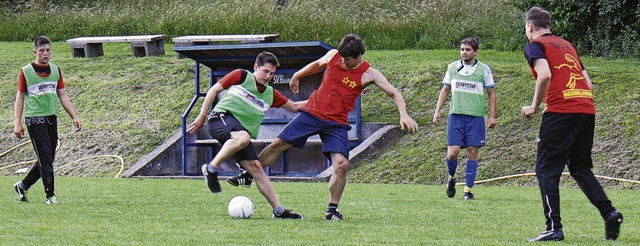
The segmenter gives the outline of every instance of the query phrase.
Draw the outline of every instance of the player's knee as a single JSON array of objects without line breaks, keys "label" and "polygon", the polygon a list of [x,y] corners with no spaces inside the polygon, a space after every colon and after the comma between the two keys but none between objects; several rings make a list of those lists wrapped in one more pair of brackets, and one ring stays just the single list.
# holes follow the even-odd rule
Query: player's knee
[{"label": "player's knee", "polygon": [[285,142],[281,139],[280,138],[276,138],[270,145],[273,149],[279,152],[282,152],[290,148],[291,146],[291,144]]},{"label": "player's knee", "polygon": [[232,136],[232,137],[236,142],[237,140],[237,144],[241,146],[245,146],[249,144],[251,142],[251,138],[248,132],[244,131],[238,131],[240,132],[235,132]]},{"label": "player's knee", "polygon": [[345,159],[341,160],[339,160],[332,163],[333,168],[335,173],[346,173],[348,170],[348,161]]},{"label": "player's knee", "polygon": [[263,170],[262,167],[261,163],[257,160],[253,160],[251,161],[246,161],[242,163],[244,168],[250,173],[253,174],[261,170]]}]

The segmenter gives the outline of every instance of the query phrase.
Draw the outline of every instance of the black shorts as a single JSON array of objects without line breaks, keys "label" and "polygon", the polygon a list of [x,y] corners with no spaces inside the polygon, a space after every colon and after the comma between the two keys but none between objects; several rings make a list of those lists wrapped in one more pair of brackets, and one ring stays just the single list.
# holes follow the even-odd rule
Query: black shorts
[{"label": "black shorts", "polygon": [[[238,131],[247,131],[233,115],[229,113],[220,113],[216,112],[211,115],[208,122],[208,126],[209,134],[214,138],[222,145],[231,138],[231,132]],[[245,148],[235,153],[233,157],[237,162],[248,160],[258,160],[258,157],[254,148],[253,143],[249,143]]]}]

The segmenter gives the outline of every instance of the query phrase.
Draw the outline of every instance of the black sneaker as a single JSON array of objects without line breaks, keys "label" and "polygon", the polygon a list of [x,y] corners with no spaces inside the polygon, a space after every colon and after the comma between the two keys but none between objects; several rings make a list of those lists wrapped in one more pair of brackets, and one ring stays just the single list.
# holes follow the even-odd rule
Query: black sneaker
[{"label": "black sneaker", "polygon": [[328,212],[325,212],[325,219],[328,220],[341,220],[343,219],[343,215],[337,211],[330,212],[326,211]]},{"label": "black sneaker", "polygon": [[28,200],[26,196],[26,190],[22,189],[20,186],[21,181],[20,183],[20,181],[16,183],[13,186],[14,189],[19,198],[19,201],[24,202],[28,202]]},{"label": "black sneaker", "polygon": [[290,210],[286,210],[286,208],[283,213],[279,216],[276,215],[274,211],[273,218],[282,219],[303,219],[303,215],[302,215],[299,213],[294,212]]},{"label": "black sneaker", "polygon": [[240,174],[237,174],[239,175],[227,179],[227,182],[233,186],[238,187],[236,186],[242,185],[243,187],[250,188],[253,178],[251,174],[250,174],[246,171],[245,171]]},{"label": "black sneaker", "polygon": [[615,240],[618,238],[620,230],[621,223],[623,222],[623,216],[620,212],[616,211],[612,211],[609,215],[605,221],[605,231],[606,229],[605,238],[607,240]]},{"label": "black sneaker", "polygon": [[466,200],[475,200],[474,198],[474,194],[470,192],[464,192],[463,199]]},{"label": "black sneaker", "polygon": [[207,168],[208,164],[204,164],[201,166],[201,170],[205,178],[206,183],[209,189],[215,194],[217,194],[221,192],[221,188],[218,180],[217,173],[218,172],[209,172]]},{"label": "black sneaker", "polygon": [[446,192],[447,196],[450,198],[454,197],[456,192],[455,187],[455,186],[457,179],[455,178],[451,179],[451,177],[448,181]]},{"label": "black sneaker", "polygon": [[558,230],[546,230],[544,231],[539,235],[535,238],[529,238],[528,240],[529,242],[546,241],[560,241],[564,240],[564,236],[562,230],[560,229]]}]

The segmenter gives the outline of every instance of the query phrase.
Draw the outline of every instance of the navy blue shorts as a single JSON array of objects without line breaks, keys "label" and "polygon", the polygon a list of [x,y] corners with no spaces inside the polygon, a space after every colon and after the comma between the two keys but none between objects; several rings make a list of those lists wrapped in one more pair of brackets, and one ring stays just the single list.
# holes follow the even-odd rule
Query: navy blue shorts
[{"label": "navy blue shorts", "polygon": [[318,134],[322,142],[322,150],[325,156],[330,160],[330,153],[335,152],[342,153],[348,160],[349,156],[349,150],[348,131],[352,128],[348,125],[340,124],[335,122],[321,119],[301,110],[281,131],[278,136],[282,141],[289,143],[298,148],[303,148],[308,138],[313,135]]},{"label": "navy blue shorts", "polygon": [[[229,113],[215,113],[209,120],[208,124],[209,134],[218,141],[221,145],[231,138],[231,131],[247,131],[234,116]],[[245,160],[258,160],[258,157],[256,153],[254,148],[253,143],[249,143],[245,148],[235,153],[233,157],[237,163]]]},{"label": "navy blue shorts", "polygon": [[486,138],[484,117],[464,115],[460,114],[449,114],[447,126],[447,146],[460,146],[463,148],[469,146],[480,147],[486,145]]}]

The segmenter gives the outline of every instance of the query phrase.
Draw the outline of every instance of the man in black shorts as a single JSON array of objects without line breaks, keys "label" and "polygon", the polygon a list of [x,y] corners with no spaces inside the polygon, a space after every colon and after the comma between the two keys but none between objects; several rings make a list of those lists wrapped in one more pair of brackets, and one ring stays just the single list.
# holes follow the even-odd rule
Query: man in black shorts
[{"label": "man in black shorts", "polygon": [[[200,113],[187,129],[189,133],[197,133],[202,127],[206,118],[211,136],[217,140],[222,146],[210,163],[202,165],[201,169],[210,190],[214,193],[220,193],[221,189],[217,175],[220,164],[226,160],[233,157],[252,176],[259,190],[273,208],[273,217],[287,219],[302,219],[303,215],[284,209],[281,205],[273,187],[259,160],[250,139],[257,137],[260,125],[264,116],[265,111],[271,107],[281,107],[293,112],[297,112],[299,107],[304,105],[305,101],[299,102],[293,102],[268,85],[274,75],[279,63],[276,56],[269,52],[263,51],[257,56],[254,66],[254,73],[241,69],[236,69],[223,77],[207,91]],[[226,92],[211,111],[209,111],[218,93],[226,89]]]}]

